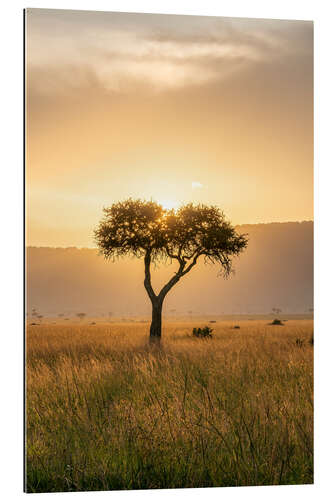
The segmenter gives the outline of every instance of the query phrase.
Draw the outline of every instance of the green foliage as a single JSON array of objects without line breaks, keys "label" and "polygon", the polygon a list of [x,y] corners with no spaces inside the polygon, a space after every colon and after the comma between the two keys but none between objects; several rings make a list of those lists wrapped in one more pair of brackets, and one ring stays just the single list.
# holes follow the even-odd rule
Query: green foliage
[{"label": "green foliage", "polygon": [[211,338],[212,336],[213,329],[208,326],[203,327],[205,328],[193,328],[192,335],[199,338]]},{"label": "green foliage", "polygon": [[232,268],[231,256],[238,255],[247,245],[247,235],[238,235],[219,208],[211,206],[188,204],[181,207],[177,210],[167,210],[155,202],[129,199],[104,209],[104,217],[95,231],[95,240],[100,250],[106,258],[114,258],[127,255],[142,257],[149,252],[152,261],[167,259],[177,259],[180,263],[187,264],[195,263],[201,255],[207,261],[220,264],[225,275],[229,274]]}]

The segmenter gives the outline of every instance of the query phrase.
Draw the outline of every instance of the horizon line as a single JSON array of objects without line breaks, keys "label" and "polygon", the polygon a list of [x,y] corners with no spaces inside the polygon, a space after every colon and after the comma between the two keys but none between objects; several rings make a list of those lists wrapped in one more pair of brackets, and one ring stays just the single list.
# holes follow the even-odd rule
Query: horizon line
[{"label": "horizon line", "polygon": [[[76,245],[62,245],[34,244],[25,244],[25,248],[50,248],[54,249],[58,248],[65,249],[73,248],[80,249],[98,250],[98,246]],[[303,220],[281,221],[268,222],[250,223],[234,224],[234,228],[245,226],[261,226],[266,225],[289,224],[295,224],[310,223],[314,223],[314,219],[303,219]]]}]

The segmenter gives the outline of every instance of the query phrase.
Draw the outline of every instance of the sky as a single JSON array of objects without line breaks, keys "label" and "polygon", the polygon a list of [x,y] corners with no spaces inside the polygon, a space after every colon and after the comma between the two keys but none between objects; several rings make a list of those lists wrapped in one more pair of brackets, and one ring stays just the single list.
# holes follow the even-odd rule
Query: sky
[{"label": "sky", "polygon": [[38,9],[26,9],[26,243],[35,246],[94,246],[93,231],[101,217],[103,207],[127,198],[154,199],[168,208],[191,202],[218,205],[233,224],[313,220],[313,23],[308,21],[288,21],[161,15]]}]

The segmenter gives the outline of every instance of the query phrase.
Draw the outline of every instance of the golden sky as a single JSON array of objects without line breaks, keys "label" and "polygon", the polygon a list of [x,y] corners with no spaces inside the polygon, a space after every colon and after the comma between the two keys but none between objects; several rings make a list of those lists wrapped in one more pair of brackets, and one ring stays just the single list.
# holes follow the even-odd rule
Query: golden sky
[{"label": "golden sky", "polygon": [[93,246],[93,230],[101,217],[103,207],[128,197],[153,199],[169,207],[192,201],[219,205],[234,224],[282,221],[312,220],[313,216],[313,24],[308,21],[287,21],[73,11],[40,9],[28,9],[26,16],[26,78],[27,88],[26,111],[26,182],[27,244],[39,246]]}]

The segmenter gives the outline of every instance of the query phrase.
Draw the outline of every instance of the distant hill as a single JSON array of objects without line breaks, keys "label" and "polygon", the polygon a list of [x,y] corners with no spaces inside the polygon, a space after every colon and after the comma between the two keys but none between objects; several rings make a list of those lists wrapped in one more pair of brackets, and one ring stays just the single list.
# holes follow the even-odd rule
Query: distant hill
[{"label": "distant hill", "polygon": [[[165,313],[175,310],[179,313],[210,314],[268,313],[274,307],[278,307],[287,313],[302,313],[313,307],[313,222],[290,222],[247,225],[237,226],[238,231],[249,235],[249,247],[235,262],[236,273],[227,280],[217,276],[219,267],[202,263],[179,282],[166,298]],[[81,311],[94,315],[111,312],[115,315],[150,314],[150,304],[143,286],[143,262],[136,259],[129,259],[113,262],[106,262],[95,249],[27,247],[27,301],[28,311],[35,307],[44,314],[53,314],[64,313],[68,315]],[[174,267],[161,265],[154,272],[156,285],[161,284],[172,274]]]}]

